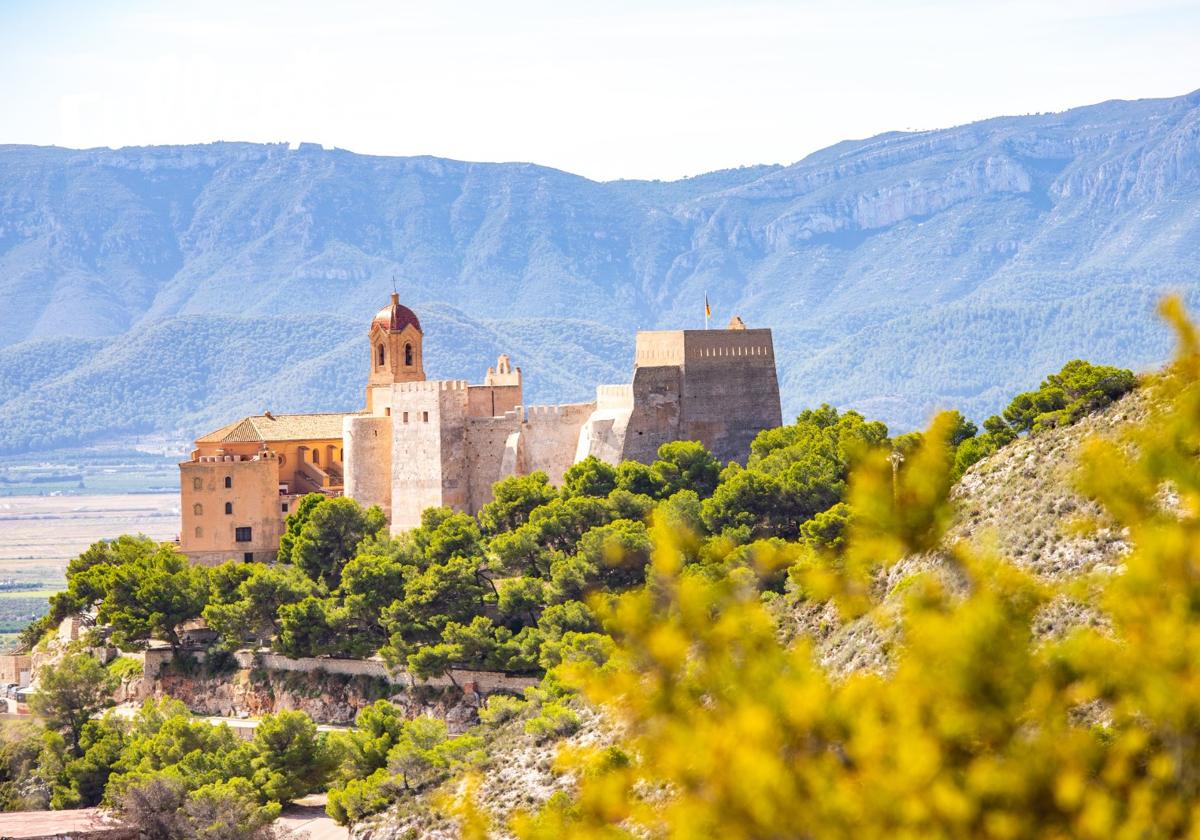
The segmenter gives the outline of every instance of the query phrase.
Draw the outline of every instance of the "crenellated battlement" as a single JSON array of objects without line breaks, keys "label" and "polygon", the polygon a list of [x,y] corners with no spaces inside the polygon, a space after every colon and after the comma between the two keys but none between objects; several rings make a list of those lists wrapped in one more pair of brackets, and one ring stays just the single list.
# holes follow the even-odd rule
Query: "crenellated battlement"
[{"label": "crenellated battlement", "polygon": [[473,428],[511,428],[525,421],[524,412],[519,408],[507,411],[502,414],[494,416],[469,416],[464,418],[466,423]]},{"label": "crenellated battlement", "polygon": [[260,461],[278,461],[278,454],[272,450],[262,450],[251,456],[236,454],[204,455],[195,455],[192,460],[198,463],[250,463]]},{"label": "crenellated battlement", "polygon": [[616,409],[632,407],[634,397],[634,392],[632,383],[628,384],[605,384],[596,386],[596,401],[598,409]]},{"label": "crenellated battlement", "polygon": [[345,485],[350,496],[382,505],[389,513],[393,533],[418,526],[424,509],[441,506],[474,514],[492,499],[492,485],[506,477],[544,472],[552,483],[559,484],[573,463],[592,454],[613,465],[629,458],[651,464],[662,443],[678,440],[700,440],[720,461],[746,459],[754,434],[782,423],[770,329],[750,329],[735,315],[725,329],[639,331],[636,336],[633,376],[629,382],[597,384],[592,402],[525,405],[521,369],[502,353],[478,385],[463,379],[424,380],[423,349],[415,315],[394,300],[373,322],[371,352],[372,375],[367,392],[368,419],[346,422],[343,429],[346,457]]},{"label": "crenellated battlement", "polygon": [[549,420],[569,416],[582,410],[593,410],[595,403],[588,403],[530,406],[518,407],[524,410],[526,422],[533,422]]},{"label": "crenellated battlement", "polygon": [[469,389],[470,385],[467,380],[424,380],[409,382],[397,383],[393,386],[395,391],[399,393],[457,391]]}]

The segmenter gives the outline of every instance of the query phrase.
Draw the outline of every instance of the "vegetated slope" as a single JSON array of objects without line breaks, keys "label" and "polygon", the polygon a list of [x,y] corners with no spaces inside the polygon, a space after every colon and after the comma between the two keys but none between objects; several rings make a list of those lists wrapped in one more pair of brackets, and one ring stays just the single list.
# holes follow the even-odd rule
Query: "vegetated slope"
[{"label": "vegetated slope", "polygon": [[[434,303],[450,304],[473,321],[512,320],[534,346],[554,342],[564,318],[628,334],[636,328],[699,326],[705,291],[720,327],[731,314],[775,329],[786,415],[825,400],[860,408],[900,429],[922,425],[939,404],[982,416],[1071,357],[1144,368],[1165,359],[1168,340],[1151,315],[1151,304],[1166,289],[1181,289],[1196,301],[1200,250],[1200,92],[1170,99],[1107,102],[1058,114],[996,118],[961,127],[843,142],[788,166],[746,167],[669,183],[636,181],[600,183],[532,164],[478,164],[432,158],[376,158],[343,151],[236,143],[108,151],[0,146],[0,348],[36,339],[124,337],[123,344],[175,317],[296,318],[323,339],[338,317],[355,325],[341,339],[356,338],[398,278],[404,299],[423,313]],[[557,383],[606,379],[617,358],[579,329],[581,356],[515,360],[531,379],[548,382],[547,398],[571,398]],[[284,382],[299,363],[327,355],[330,341],[289,341],[290,366],[262,366],[261,382]],[[63,441],[57,417],[25,414],[30,439]],[[187,364],[172,371],[200,390],[213,387],[212,370]],[[430,324],[446,330],[442,346],[471,344],[467,324]],[[275,406],[280,411],[315,410],[331,391]],[[83,405],[93,398],[81,377],[58,397]],[[257,409],[265,394],[247,391],[234,414]],[[362,386],[347,379],[335,402],[345,406]]]},{"label": "vegetated slope", "polygon": [[[1073,478],[1081,445],[1092,436],[1114,437],[1146,416],[1151,395],[1142,388],[1075,424],[1018,439],[969,469],[952,492],[959,510],[949,536],[972,541],[980,550],[991,550],[1047,581],[1066,581],[1093,572],[1116,572],[1128,547],[1124,534],[1107,527],[1084,531],[1072,526],[1082,518],[1102,516],[1098,505],[1075,492]],[[488,759],[483,766],[475,798],[501,825],[515,808],[534,808],[557,791],[570,788],[571,780],[552,772],[555,751],[563,746],[588,745],[606,741],[605,727],[593,713],[582,715],[580,731],[561,741],[546,743],[522,731],[519,719],[488,729]],[[869,616],[842,626],[828,604],[802,604],[778,612],[792,633],[806,632],[818,641],[818,654],[826,667],[838,672],[887,667],[888,640]],[[409,836],[453,839],[458,828],[437,813],[426,795],[401,802],[353,827],[352,836],[358,840],[397,840]],[[900,599],[914,575],[938,566],[936,558],[908,558],[889,570],[878,582],[888,599]],[[1043,610],[1036,627],[1041,634],[1057,634],[1095,617],[1059,598]]]},{"label": "vegetated slope", "polygon": [[[1049,582],[1064,582],[1091,573],[1110,573],[1118,570],[1129,545],[1123,532],[1104,525],[1105,518],[1098,504],[1080,495],[1074,487],[1081,446],[1091,437],[1117,438],[1129,425],[1145,420],[1152,396],[1144,386],[1073,425],[1049,430],[1018,439],[969,468],[953,490],[957,517],[948,534],[949,540],[964,539],[980,551],[992,553]],[[870,616],[842,625],[836,621],[831,604],[802,604],[783,617],[790,632],[805,633],[817,639],[820,658],[825,666],[838,672],[887,667],[888,640]],[[900,599],[915,574],[945,568],[937,557],[909,557],[887,570],[877,583],[887,598]],[[1042,610],[1036,627],[1042,634],[1059,634],[1095,618],[1075,604],[1058,597]],[[1081,527],[1090,522],[1099,527]]]}]

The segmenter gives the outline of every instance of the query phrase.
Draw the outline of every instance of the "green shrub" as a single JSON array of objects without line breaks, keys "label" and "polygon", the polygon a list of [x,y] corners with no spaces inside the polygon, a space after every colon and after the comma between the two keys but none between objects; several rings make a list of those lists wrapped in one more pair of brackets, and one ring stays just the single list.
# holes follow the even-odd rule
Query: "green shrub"
[{"label": "green shrub", "polygon": [[141,661],[133,657],[119,656],[106,666],[111,676],[120,683],[124,683],[142,677],[144,672],[144,667]]},{"label": "green shrub", "polygon": [[390,804],[394,796],[394,784],[392,774],[385,768],[380,768],[364,779],[351,779],[343,786],[330,790],[325,812],[340,825],[350,825],[369,815],[382,811]]},{"label": "green shrub", "polygon": [[529,705],[523,700],[508,695],[496,694],[489,698],[485,706],[479,710],[479,718],[486,726],[498,726],[521,715]]},{"label": "green shrub", "polygon": [[525,722],[525,732],[533,736],[540,742],[568,736],[578,731],[580,724],[579,716],[572,710],[560,702],[553,702],[543,705],[538,715]]}]

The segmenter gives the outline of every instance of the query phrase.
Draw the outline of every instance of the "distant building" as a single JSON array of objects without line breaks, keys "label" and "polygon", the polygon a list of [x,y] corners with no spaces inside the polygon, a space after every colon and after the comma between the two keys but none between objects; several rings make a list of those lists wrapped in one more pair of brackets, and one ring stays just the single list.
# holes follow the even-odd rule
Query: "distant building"
[{"label": "distant building", "polygon": [[722,460],[745,461],[755,434],[782,423],[771,330],[749,329],[735,316],[728,329],[638,332],[632,383],[598,386],[595,401],[551,406],[525,406],[522,393],[522,372],[502,354],[478,386],[462,380],[426,380],[423,365],[423,333],[418,317],[393,294],[390,304],[377,313],[368,331],[369,364],[364,411],[346,414],[258,416],[245,418],[197,440],[191,460],[181,464],[182,549],[197,562],[212,563],[228,559],[264,560],[274,556],[287,512],[300,495],[310,492],[350,496],[365,505],[378,504],[388,516],[394,533],[417,526],[424,508],[443,505],[473,514],[491,499],[492,484],[505,477],[544,470],[556,484],[572,464],[591,455],[614,464],[626,459],[650,462],[663,442],[697,439]]},{"label": "distant building", "polygon": [[267,414],[245,418],[198,439],[190,460],[180,464],[181,496],[181,549],[196,561],[211,565],[229,559],[267,561],[275,559],[286,516],[300,497],[313,491],[332,496],[341,495],[343,488],[343,414],[277,415]]}]

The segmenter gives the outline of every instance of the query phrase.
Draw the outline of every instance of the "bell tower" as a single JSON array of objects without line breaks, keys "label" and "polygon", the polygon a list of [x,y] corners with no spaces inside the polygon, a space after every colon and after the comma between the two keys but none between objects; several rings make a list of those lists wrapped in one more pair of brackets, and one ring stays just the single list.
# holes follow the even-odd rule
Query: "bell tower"
[{"label": "bell tower", "polygon": [[375,401],[374,390],[398,383],[425,380],[423,365],[423,332],[417,316],[407,307],[399,303],[399,293],[393,293],[389,304],[379,311],[373,319],[368,333],[370,356],[369,376],[366,391],[366,408],[369,413],[383,413],[385,400]]}]

